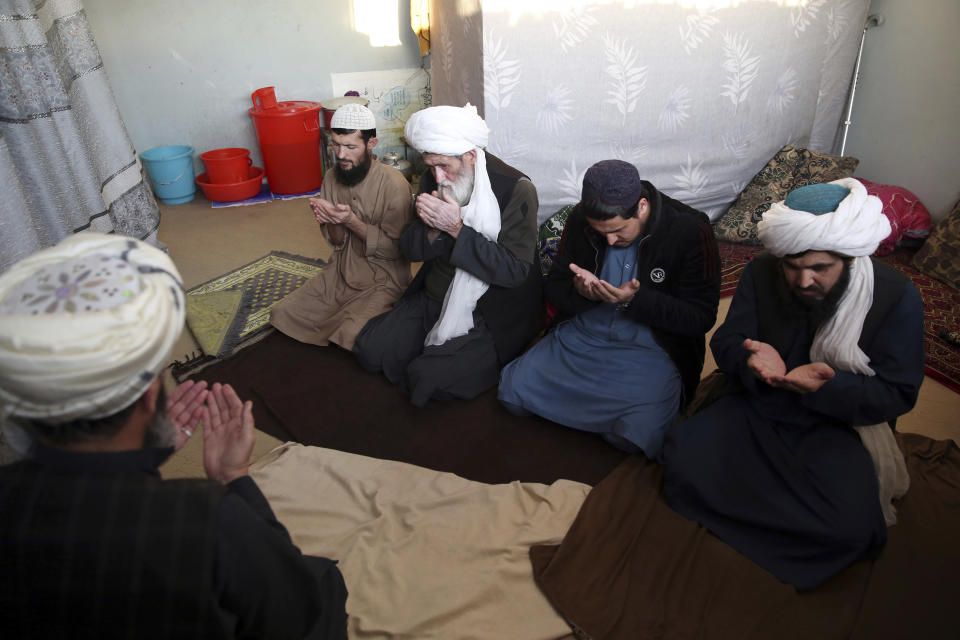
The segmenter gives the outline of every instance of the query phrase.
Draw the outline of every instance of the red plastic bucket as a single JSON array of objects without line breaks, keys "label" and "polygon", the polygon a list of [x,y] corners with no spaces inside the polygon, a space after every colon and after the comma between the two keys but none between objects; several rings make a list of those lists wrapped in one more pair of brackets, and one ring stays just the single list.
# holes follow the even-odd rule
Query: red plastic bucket
[{"label": "red plastic bucket", "polygon": [[268,181],[271,191],[278,194],[296,194],[317,190],[322,184],[322,171],[320,153],[320,127],[319,120],[320,102],[294,101],[277,102],[273,87],[264,87],[250,94],[254,106],[247,111],[253,119]]},{"label": "red plastic bucket", "polygon": [[249,156],[249,150],[242,148],[223,148],[205,152],[200,156],[204,164],[209,182],[217,184],[233,184],[248,179],[248,168],[252,165],[252,160]]}]

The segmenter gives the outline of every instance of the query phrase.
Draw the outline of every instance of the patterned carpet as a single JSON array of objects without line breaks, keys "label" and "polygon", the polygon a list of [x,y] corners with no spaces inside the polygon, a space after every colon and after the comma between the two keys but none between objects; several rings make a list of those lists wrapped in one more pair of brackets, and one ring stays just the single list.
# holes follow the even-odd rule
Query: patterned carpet
[{"label": "patterned carpet", "polygon": [[324,264],[322,260],[303,257],[278,251],[274,251],[257,260],[191,289],[187,293],[187,324],[204,353],[174,367],[192,366],[226,356],[261,337],[270,330],[269,319],[270,309],[283,298],[319,272]]},{"label": "patterned carpet", "polygon": [[[926,352],[926,374],[960,394],[960,347],[945,340],[940,333],[960,330],[960,291],[914,269],[910,263],[916,250],[898,248],[892,253],[880,258],[909,277],[920,292],[924,301]],[[721,296],[733,294],[745,264],[763,247],[719,242],[722,275]]]},{"label": "patterned carpet", "polygon": [[720,296],[725,297],[733,294],[736,288],[746,263],[750,261],[756,253],[762,250],[761,246],[748,245],[719,241],[718,245],[721,262],[721,287]]}]

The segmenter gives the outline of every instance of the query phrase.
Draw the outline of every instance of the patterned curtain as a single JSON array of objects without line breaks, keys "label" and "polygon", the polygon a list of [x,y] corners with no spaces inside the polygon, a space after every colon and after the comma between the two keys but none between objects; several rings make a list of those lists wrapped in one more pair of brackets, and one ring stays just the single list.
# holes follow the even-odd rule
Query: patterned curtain
[{"label": "patterned curtain", "polygon": [[54,244],[71,233],[88,230],[132,236],[157,244],[156,234],[160,219],[159,210],[122,121],[80,0],[0,0],[0,272],[33,251]]},{"label": "patterned curtain", "polygon": [[614,157],[636,164],[642,176],[667,193],[718,218],[751,179],[786,144],[829,153],[833,149],[870,0],[807,0],[798,4],[769,0],[751,0],[738,3],[572,0],[527,3],[510,0],[433,0],[431,7],[431,69],[434,104],[462,104],[468,100],[481,107],[491,132],[490,150],[531,177],[539,190],[541,221],[562,206],[578,201],[584,171],[596,161]]}]

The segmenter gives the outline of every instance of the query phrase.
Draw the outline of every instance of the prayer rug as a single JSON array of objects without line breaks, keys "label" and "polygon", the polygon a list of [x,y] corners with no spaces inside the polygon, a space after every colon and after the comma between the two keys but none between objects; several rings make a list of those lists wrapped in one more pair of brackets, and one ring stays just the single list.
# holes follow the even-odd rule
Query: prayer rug
[{"label": "prayer rug", "polygon": [[321,260],[303,257],[278,251],[274,251],[257,260],[191,289],[187,291],[187,324],[205,355],[177,365],[193,367],[200,360],[208,361],[229,355],[235,350],[254,341],[270,329],[269,320],[270,308],[319,272],[325,263]]},{"label": "prayer rug", "polygon": [[[924,302],[924,323],[926,354],[926,374],[960,394],[960,346],[950,340],[951,333],[960,330],[960,291],[915,269],[910,262],[917,250],[899,246],[894,252],[878,258],[889,264],[908,276],[920,292]],[[722,275],[721,296],[730,295],[734,292],[745,265],[762,247],[719,242]]]}]

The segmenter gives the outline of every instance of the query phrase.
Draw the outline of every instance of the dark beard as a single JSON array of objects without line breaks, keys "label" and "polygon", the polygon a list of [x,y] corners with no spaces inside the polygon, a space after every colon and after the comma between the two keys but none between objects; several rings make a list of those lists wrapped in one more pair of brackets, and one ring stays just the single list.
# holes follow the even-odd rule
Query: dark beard
[{"label": "dark beard", "polygon": [[804,319],[806,325],[816,331],[821,325],[832,317],[836,311],[840,299],[848,287],[850,280],[850,264],[845,262],[841,276],[833,287],[822,300],[810,299],[798,295],[788,286],[781,267],[779,276],[776,280],[776,293],[778,303],[788,318]]},{"label": "dark beard", "polygon": [[372,160],[371,155],[368,151],[360,163],[348,170],[344,170],[340,167],[339,163],[335,165],[335,174],[337,182],[344,186],[351,187],[356,185],[363,181],[367,174],[371,166]]},{"label": "dark beard", "polygon": [[156,408],[147,425],[144,441],[144,448],[156,448],[174,447],[176,440],[176,427],[168,417],[166,411],[167,395],[165,389],[161,384],[156,402]]}]

